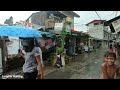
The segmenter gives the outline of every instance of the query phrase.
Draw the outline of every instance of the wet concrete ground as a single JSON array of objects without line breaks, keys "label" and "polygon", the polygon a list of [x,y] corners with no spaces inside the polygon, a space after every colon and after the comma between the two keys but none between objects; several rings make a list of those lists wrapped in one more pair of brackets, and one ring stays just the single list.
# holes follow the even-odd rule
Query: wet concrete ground
[{"label": "wet concrete ground", "polygon": [[89,53],[79,54],[76,58],[75,60],[71,61],[71,63],[70,64],[65,66],[60,69],[55,70],[55,71],[48,74],[46,76],[47,79],[100,79],[101,73],[101,64],[103,63],[103,59],[104,53],[107,49],[107,47],[102,47],[104,48],[101,48],[93,52]]},{"label": "wet concrete ground", "polygon": [[[76,59],[71,61],[70,62],[69,64],[61,68],[49,67],[45,67],[45,75],[46,79],[100,79],[101,73],[101,65],[103,62],[104,54],[107,49],[107,46],[104,46],[104,47],[97,50],[93,52],[89,53],[78,54],[78,56],[76,56]],[[14,69],[14,71],[7,74],[8,75],[22,75],[20,76],[24,75],[22,73],[22,69],[18,69],[15,71]],[[119,59],[118,61],[117,59],[117,63],[120,63]]]}]

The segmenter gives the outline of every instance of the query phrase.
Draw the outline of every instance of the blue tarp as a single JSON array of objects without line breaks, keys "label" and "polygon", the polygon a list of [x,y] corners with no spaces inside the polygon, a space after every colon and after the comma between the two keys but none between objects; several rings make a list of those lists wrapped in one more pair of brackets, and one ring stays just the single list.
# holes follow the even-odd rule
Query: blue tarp
[{"label": "blue tarp", "polygon": [[0,26],[0,36],[9,36],[18,37],[29,38],[38,37],[42,37],[41,33],[39,32],[35,29],[28,28],[17,26]]}]

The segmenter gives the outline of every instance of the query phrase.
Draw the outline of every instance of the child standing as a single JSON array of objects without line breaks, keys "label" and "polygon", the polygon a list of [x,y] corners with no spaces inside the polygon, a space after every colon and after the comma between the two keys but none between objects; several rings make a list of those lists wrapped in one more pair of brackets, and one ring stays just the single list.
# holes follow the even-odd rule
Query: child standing
[{"label": "child standing", "polygon": [[[102,64],[102,79],[118,79],[120,78],[119,75],[119,66],[115,64],[116,58],[116,54],[113,52],[107,52],[104,57],[105,62]],[[115,77],[116,77],[117,78],[115,78]]]}]

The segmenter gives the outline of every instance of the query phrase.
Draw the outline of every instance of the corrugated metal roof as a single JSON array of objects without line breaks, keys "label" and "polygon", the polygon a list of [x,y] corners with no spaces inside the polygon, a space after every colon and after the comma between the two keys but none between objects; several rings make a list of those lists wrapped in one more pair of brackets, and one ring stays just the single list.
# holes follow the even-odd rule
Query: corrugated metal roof
[{"label": "corrugated metal roof", "polygon": [[90,22],[85,25],[88,25],[92,23],[97,23],[102,22],[107,20],[94,20]]}]

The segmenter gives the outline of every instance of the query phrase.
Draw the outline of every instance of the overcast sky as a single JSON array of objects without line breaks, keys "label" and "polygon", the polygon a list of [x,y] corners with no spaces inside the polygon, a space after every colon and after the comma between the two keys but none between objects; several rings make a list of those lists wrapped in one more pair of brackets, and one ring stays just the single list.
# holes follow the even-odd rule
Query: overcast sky
[{"label": "overcast sky", "polygon": [[[86,26],[84,25],[91,21],[96,19],[99,20],[100,20],[100,18],[103,20],[108,20],[115,17],[116,16],[120,15],[120,11],[115,12],[117,11],[98,11],[96,12],[100,15],[98,16],[95,11],[74,11],[81,16],[79,17],[81,18],[75,18],[75,30],[82,31],[86,32],[87,30]],[[0,23],[4,23],[4,22],[7,18],[8,20],[11,15],[13,17],[13,21],[15,24],[16,21],[25,20],[33,13],[35,12],[39,12],[37,11],[0,11]]]},{"label": "overcast sky", "polygon": [[33,13],[35,12],[39,12],[37,11],[0,11],[0,23],[4,23],[5,20],[10,18],[11,15],[13,17],[13,21],[15,24],[16,21],[25,20]]},{"label": "overcast sky", "polygon": [[[93,20],[101,20],[99,19],[105,20],[109,20],[115,17],[120,15],[120,11],[95,11],[97,12],[93,11],[74,11],[81,16],[79,17],[81,18],[75,18],[75,29],[79,31],[83,31],[86,32],[87,31],[87,27],[84,25],[86,24]],[[98,16],[97,14],[98,12]]]}]

